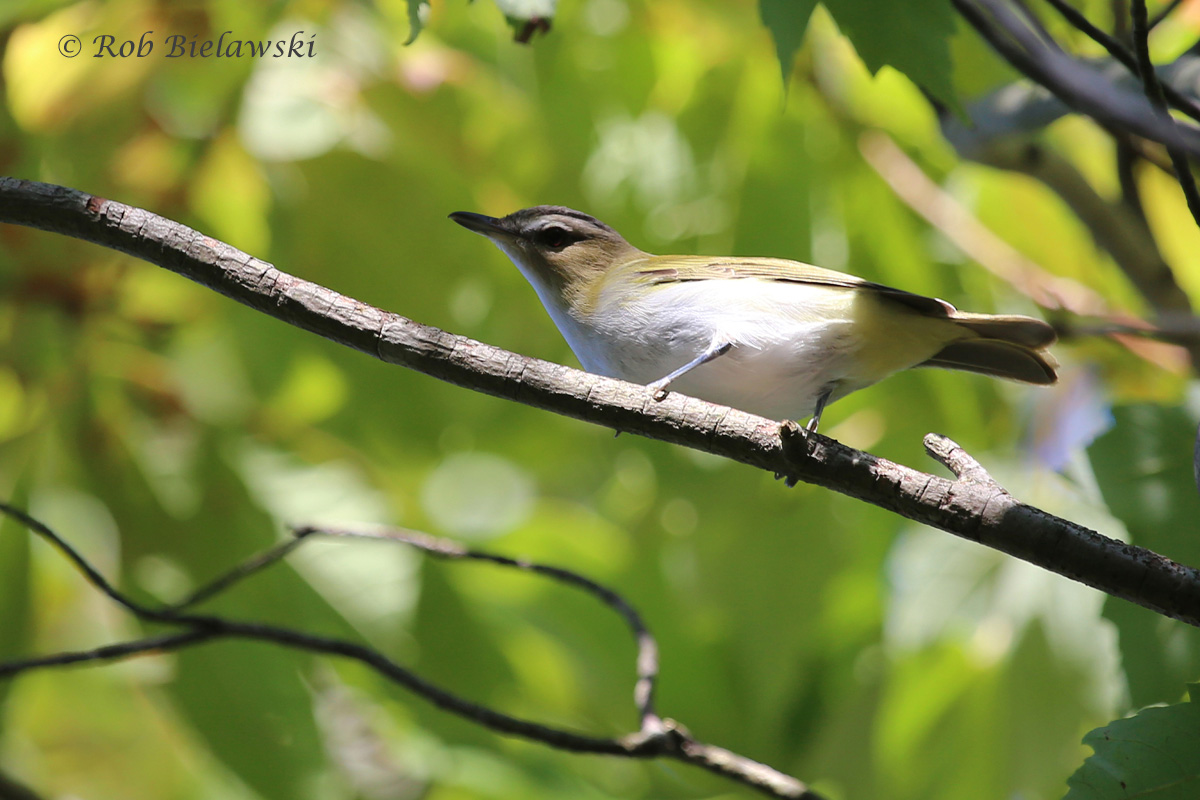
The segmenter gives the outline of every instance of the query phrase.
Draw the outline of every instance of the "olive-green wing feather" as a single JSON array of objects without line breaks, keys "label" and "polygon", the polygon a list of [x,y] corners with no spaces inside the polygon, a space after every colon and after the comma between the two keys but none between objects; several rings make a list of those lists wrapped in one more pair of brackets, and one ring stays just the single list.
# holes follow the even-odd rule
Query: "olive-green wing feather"
[{"label": "olive-green wing feather", "polygon": [[800,283],[869,290],[927,316],[951,317],[958,313],[952,305],[941,300],[889,287],[840,272],[786,259],[688,256],[652,256],[627,265],[635,275],[652,284],[718,279],[756,279],[792,283]]}]

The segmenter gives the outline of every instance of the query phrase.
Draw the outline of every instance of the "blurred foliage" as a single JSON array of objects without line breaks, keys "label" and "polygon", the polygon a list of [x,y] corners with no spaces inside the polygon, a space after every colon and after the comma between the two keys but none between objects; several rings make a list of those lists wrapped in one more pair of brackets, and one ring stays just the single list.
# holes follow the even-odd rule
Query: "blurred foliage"
[{"label": "blurred foliage", "polygon": [[[1148,701],[1178,701],[1196,670],[1194,631],[1147,614],[1132,619],[1092,590],[820,489],[785,487],[760,472],[440,384],[294,330],[157,268],[68,238],[5,225],[0,231],[0,492],[57,528],[129,592],[169,600],[279,538],[284,522],[394,523],[569,567],[620,590],[644,615],[662,646],[661,709],[700,737],[802,776],[833,798],[1055,798],[1086,754],[1082,735]],[[1,8],[0,173],[65,184],[155,211],[360,300],[529,355],[575,363],[527,285],[498,251],[444,218],[457,209],[499,214],[543,202],[588,209],[649,251],[774,255],[808,260],[984,311],[1039,313],[1022,293],[968,261],[897,198],[857,151],[861,132],[883,129],[946,191],[1037,264],[1100,292],[1113,307],[1138,315],[1145,305],[1060,201],[1031,181],[957,160],[918,89],[874,51],[861,60],[837,29],[907,40],[913,25],[840,15],[867,3],[830,3],[777,48],[761,20],[780,2],[573,0],[558,7],[553,30],[522,47],[491,4],[287,0],[275,3],[33,0]],[[29,674],[0,689],[0,769],[52,798],[644,798],[742,796],[734,786],[690,767],[576,756],[493,735],[439,711],[357,666],[236,641],[109,666]],[[571,590],[488,567],[429,563],[379,542],[314,542],[213,605],[216,611],[365,640],[445,686],[504,710],[606,735],[632,727],[633,643],[613,615]],[[1149,361],[1107,339],[1062,344],[1063,385],[1043,392],[956,373],[909,372],[837,403],[825,416],[829,436],[924,469],[923,433],[951,434],[1024,501],[1196,562],[1178,461],[1190,450],[1196,415],[1183,411],[1188,376],[1170,356]],[[9,523],[0,525],[0,656],[85,648],[140,633],[45,545]],[[145,31],[205,39],[316,38],[315,59],[92,58],[95,35],[136,41]],[[1199,237],[1174,183],[1150,172],[1141,177],[1149,219],[1182,283],[1200,300]],[[953,72],[934,53],[908,52],[967,100],[1015,77],[960,25],[949,41]],[[1111,139],[1085,121],[1066,118],[1045,132],[1106,193],[1116,192]],[[1171,56],[1197,36],[1196,17],[1181,14],[1156,32],[1156,55]],[[1137,402],[1141,410],[1117,411],[1113,433],[1084,452],[1111,405]],[[1096,49],[1048,16],[1052,32],[1086,53]],[[422,35],[408,47],[411,10],[429,15]],[[1088,0],[1087,14],[1110,27],[1109,3]],[[68,33],[83,40],[77,59],[57,50]]]},{"label": "blurred foliage", "polygon": [[[1114,427],[1094,442],[1088,453],[1107,506],[1126,526],[1133,541],[1186,565],[1200,564],[1200,544],[1194,536],[1181,536],[1200,516],[1200,503],[1192,457],[1181,444],[1194,438],[1197,425],[1194,415],[1181,408],[1137,405],[1117,409]],[[1174,701],[1180,697],[1179,687],[1200,671],[1200,629],[1166,623],[1159,615],[1115,598],[1106,599],[1105,615],[1115,623],[1120,638],[1121,656],[1131,698],[1135,706]]]}]

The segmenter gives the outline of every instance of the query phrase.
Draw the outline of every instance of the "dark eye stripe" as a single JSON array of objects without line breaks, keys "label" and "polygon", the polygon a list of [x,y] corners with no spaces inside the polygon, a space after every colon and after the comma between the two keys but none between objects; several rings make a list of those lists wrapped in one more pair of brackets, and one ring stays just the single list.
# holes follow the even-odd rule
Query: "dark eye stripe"
[{"label": "dark eye stripe", "polygon": [[581,234],[558,225],[547,225],[533,232],[531,237],[541,245],[555,249],[561,249],[583,238]]}]

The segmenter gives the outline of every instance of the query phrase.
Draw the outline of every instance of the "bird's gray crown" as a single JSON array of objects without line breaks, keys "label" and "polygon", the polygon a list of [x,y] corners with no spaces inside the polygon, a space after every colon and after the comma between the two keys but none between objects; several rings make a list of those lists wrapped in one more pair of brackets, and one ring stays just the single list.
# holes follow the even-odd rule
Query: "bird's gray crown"
[{"label": "bird's gray crown", "polygon": [[[516,211],[501,220],[501,224],[515,233],[530,233],[556,223],[566,224],[575,229],[591,229],[596,233],[617,234],[615,230],[603,222],[585,213],[562,206],[543,205]],[[577,223],[572,225],[570,221]]]}]

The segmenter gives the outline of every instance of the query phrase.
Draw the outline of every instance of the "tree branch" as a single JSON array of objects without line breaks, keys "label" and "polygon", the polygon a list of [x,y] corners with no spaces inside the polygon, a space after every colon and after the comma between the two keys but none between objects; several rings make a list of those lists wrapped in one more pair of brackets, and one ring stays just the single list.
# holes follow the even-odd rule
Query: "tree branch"
[{"label": "tree branch", "polygon": [[386,539],[401,542],[420,549],[430,555],[445,560],[477,560],[530,572],[548,577],[558,582],[583,590],[614,610],[623,618],[633,634],[638,650],[636,662],[637,674],[634,695],[643,731],[662,728],[662,720],[654,713],[653,698],[658,669],[658,656],[657,645],[636,610],[617,593],[577,573],[565,569],[466,548],[452,541],[416,532],[396,529],[380,532],[367,532],[338,528],[305,526],[294,529],[297,540],[315,533],[335,537]]},{"label": "tree branch", "polygon": [[[1191,301],[1162,256],[1141,212],[1126,145],[1132,133],[1165,144],[1189,208],[1200,225],[1200,198],[1186,156],[1198,154],[1194,142],[1200,129],[1177,123],[1167,110],[1168,97],[1191,114],[1199,109],[1194,99],[1170,86],[1170,81],[1181,76],[1195,93],[1183,58],[1163,69],[1168,78],[1162,81],[1149,59],[1144,0],[1133,3],[1134,40],[1138,43],[1136,55],[1114,38],[1102,32],[1062,0],[1048,0],[1068,21],[1107,47],[1118,62],[1140,79],[1143,95],[1137,95],[1120,85],[1129,79],[1123,70],[1096,70],[1049,45],[999,0],[952,0],[960,13],[1006,60],[1038,85],[1031,87],[1007,86],[972,105],[969,114],[976,125],[968,126],[946,113],[939,114],[944,134],[962,156],[1003,169],[1022,172],[1041,181],[1060,196],[1125,273],[1160,316],[1192,312]],[[1024,136],[1056,119],[1063,111],[1046,92],[1068,107],[1089,115],[1112,133],[1117,143],[1123,200],[1115,203],[1104,199],[1066,158]],[[1134,117],[1153,118],[1159,125],[1158,135],[1130,125]],[[1194,370],[1200,370],[1200,344],[1185,344]]]},{"label": "tree branch", "polygon": [[[996,235],[929,177],[892,139],[878,130],[861,134],[858,147],[864,158],[903,202],[923,217],[972,260],[1051,313],[1060,338],[1072,336],[1108,336],[1137,355],[1164,369],[1184,372],[1190,354],[1200,366],[1200,320],[1188,312],[1168,312],[1158,317],[1153,325],[1112,310],[1098,293],[1071,279],[1053,275]],[[1132,224],[1136,210],[1113,207],[1093,192],[1093,209],[1100,213],[1109,211]],[[1142,224],[1148,243],[1154,245],[1147,229]],[[1135,249],[1130,245],[1122,244],[1124,254]],[[1166,266],[1161,260],[1149,262]]]},{"label": "tree branch", "polygon": [[[1096,243],[1105,250],[1154,311],[1158,320],[1178,319],[1192,315],[1191,299],[1177,281],[1173,271],[1162,255],[1150,230],[1136,210],[1123,199],[1111,201],[1101,196],[1078,168],[1054,148],[1022,139],[1014,141],[996,141],[986,147],[976,148],[969,157],[983,164],[1026,175],[1042,183],[1062,200],[1092,235]],[[1194,370],[1200,370],[1200,343],[1184,341]]]},{"label": "tree branch", "polygon": [[[1143,66],[1140,62],[1139,56],[1135,56],[1122,42],[1091,23],[1084,15],[1065,0],[1047,0],[1070,24],[1100,44],[1119,62],[1135,75],[1144,80]],[[1168,83],[1162,83],[1161,88],[1162,94],[1171,105],[1196,120],[1200,120],[1200,103],[1178,91]],[[1149,33],[1149,26],[1143,22],[1144,35]]]},{"label": "tree branch", "polygon": [[[639,758],[668,757],[703,768],[771,796],[799,800],[824,800],[800,781],[773,768],[727,750],[698,741],[676,722],[660,718],[651,707],[657,671],[657,645],[636,611],[619,594],[569,570],[465,548],[455,542],[410,531],[367,532],[306,526],[295,530],[295,539],[241,563],[180,603],[154,610],[136,603],[115,588],[58,533],[21,510],[0,501],[0,512],[18,520],[65,554],[81,571],[90,583],[143,621],[167,624],[184,630],[94,648],[0,663],[0,679],[36,669],[119,660],[150,652],[168,652],[220,639],[241,638],[276,644],[299,650],[356,660],[442,709],[501,734],[519,736],[567,751]],[[314,535],[375,539],[405,543],[436,557],[454,560],[478,560],[538,574],[583,590],[610,606],[623,617],[638,643],[637,678],[634,695],[639,714],[639,730],[618,738],[598,737],[554,727],[501,713],[481,704],[466,700],[420,677],[371,647],[270,624],[179,613],[178,608],[218,595],[242,580],[273,564]]]},{"label": "tree branch", "polygon": [[951,0],[954,6],[968,23],[1012,65],[1036,83],[1042,85],[1071,108],[1092,118],[1106,128],[1120,132],[1127,132],[1170,146],[1177,144],[1192,157],[1200,156],[1200,129],[1158,115],[1145,96],[1119,88],[1099,72],[1044,42],[1000,0]]},{"label": "tree branch", "polygon": [[819,434],[807,435],[791,422],[783,424],[674,393],[657,403],[650,389],[522,356],[389,313],[277,270],[274,266],[147,211],[59,186],[5,178],[0,179],[0,220],[64,233],[121,250],[176,272],[276,318],[374,356],[468,388],[607,427],[705,451],[786,477],[829,488],[1027,561],[1178,620],[1200,627],[1200,572],[1145,549],[1122,543],[1013,499],[1005,492],[937,477],[855,450]]},{"label": "tree branch", "polygon": [[[1160,82],[1149,53],[1149,22],[1145,0],[1131,0],[1132,33],[1135,47],[1137,71],[1142,80],[1145,95],[1150,101],[1158,117],[1173,126],[1175,122],[1169,113],[1164,84]],[[1183,149],[1180,135],[1165,144],[1189,209],[1195,222],[1200,226],[1200,195],[1186,155]]]}]

